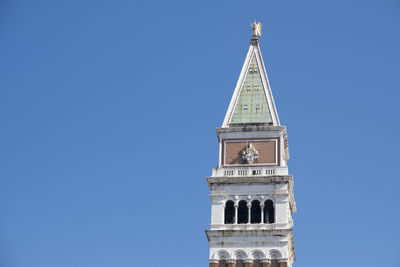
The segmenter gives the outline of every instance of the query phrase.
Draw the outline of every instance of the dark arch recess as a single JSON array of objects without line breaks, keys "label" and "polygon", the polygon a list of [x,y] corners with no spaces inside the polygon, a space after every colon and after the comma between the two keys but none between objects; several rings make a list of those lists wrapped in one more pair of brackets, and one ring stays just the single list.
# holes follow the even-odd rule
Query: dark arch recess
[{"label": "dark arch recess", "polygon": [[242,199],[239,203],[238,212],[238,224],[244,224],[248,223],[248,211],[247,202],[243,200]]},{"label": "dark arch recess", "polygon": [[251,222],[252,224],[256,224],[261,223],[261,211],[260,202],[258,200],[254,200],[252,201],[251,212]]},{"label": "dark arch recess", "polygon": [[265,201],[264,212],[264,223],[274,223],[275,221],[275,213],[274,204],[272,200],[267,200]]},{"label": "dark arch recess", "polygon": [[228,201],[227,201],[225,205],[225,210],[224,215],[225,224],[233,224],[234,222],[235,213],[234,202],[230,200]]}]

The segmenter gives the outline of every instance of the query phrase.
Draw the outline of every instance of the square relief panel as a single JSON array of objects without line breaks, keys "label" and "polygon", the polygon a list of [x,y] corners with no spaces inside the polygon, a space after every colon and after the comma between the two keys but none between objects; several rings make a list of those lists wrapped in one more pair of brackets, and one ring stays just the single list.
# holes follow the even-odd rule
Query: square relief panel
[{"label": "square relief panel", "polygon": [[255,158],[252,162],[251,165],[278,165],[278,139],[265,139],[263,140],[228,140],[223,142],[223,165],[249,165],[249,162],[245,159],[249,154]]}]

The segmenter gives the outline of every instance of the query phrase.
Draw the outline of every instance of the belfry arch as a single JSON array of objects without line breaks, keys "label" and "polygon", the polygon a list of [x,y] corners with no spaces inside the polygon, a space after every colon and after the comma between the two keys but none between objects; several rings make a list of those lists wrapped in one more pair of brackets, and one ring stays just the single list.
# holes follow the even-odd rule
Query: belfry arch
[{"label": "belfry arch", "polygon": [[261,210],[260,201],[256,200],[253,200],[251,203],[251,223],[253,224],[257,224],[261,223]]},{"label": "belfry arch", "polygon": [[233,224],[235,221],[235,210],[234,203],[232,200],[228,200],[225,205],[224,216],[225,224]]},{"label": "belfry arch", "polygon": [[249,221],[248,215],[249,215],[247,203],[245,200],[241,200],[240,202],[239,200],[238,211],[238,224],[247,224]]}]

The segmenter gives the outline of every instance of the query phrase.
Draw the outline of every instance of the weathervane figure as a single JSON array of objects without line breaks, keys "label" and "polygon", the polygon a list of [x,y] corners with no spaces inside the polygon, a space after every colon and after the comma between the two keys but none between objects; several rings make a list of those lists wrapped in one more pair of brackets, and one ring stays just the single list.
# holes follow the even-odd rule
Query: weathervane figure
[{"label": "weathervane figure", "polygon": [[253,31],[253,36],[261,36],[261,34],[262,26],[260,22],[258,23],[254,22],[251,24]]}]

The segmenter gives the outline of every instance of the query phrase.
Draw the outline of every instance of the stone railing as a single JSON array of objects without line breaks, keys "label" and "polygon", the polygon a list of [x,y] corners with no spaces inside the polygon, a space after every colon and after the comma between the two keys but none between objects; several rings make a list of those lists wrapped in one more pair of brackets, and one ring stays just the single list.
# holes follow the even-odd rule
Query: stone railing
[{"label": "stone railing", "polygon": [[288,171],[287,167],[245,167],[247,168],[240,167],[236,167],[228,168],[222,167],[224,168],[216,168],[212,169],[212,177],[226,177],[226,176],[230,177],[251,176],[261,176],[282,175],[288,175]]}]

